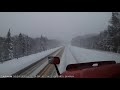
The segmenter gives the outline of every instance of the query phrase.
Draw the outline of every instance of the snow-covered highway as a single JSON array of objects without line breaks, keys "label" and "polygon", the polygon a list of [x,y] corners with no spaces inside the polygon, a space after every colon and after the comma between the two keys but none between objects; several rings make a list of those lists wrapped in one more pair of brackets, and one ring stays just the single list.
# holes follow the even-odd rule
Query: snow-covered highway
[{"label": "snow-covered highway", "polygon": [[117,62],[115,63],[120,63],[120,54],[111,52],[103,51],[101,51],[89,49],[82,48],[69,45],[68,44],[65,48],[65,50],[61,59],[60,66],[59,64],[59,69],[61,73],[65,71],[68,64],[79,63],[89,62],[100,61],[107,61],[111,60],[111,61],[113,60]]}]

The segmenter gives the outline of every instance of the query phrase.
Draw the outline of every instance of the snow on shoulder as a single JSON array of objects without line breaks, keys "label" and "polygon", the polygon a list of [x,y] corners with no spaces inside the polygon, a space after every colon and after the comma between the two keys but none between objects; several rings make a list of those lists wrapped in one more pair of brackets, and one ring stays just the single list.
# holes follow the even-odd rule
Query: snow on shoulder
[{"label": "snow on shoulder", "polygon": [[55,51],[59,49],[60,48],[62,47],[58,47],[53,49],[52,49],[40,52],[41,53],[34,54],[27,56],[22,57],[17,59],[10,60],[3,63],[0,63],[0,77],[5,76],[9,76],[22,69],[26,67],[27,66],[28,66],[33,63],[41,59]]}]

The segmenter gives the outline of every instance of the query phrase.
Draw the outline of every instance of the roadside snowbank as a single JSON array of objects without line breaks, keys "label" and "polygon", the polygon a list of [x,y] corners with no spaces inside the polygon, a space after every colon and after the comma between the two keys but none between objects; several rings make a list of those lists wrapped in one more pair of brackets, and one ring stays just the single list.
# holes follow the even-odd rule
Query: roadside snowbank
[{"label": "roadside snowbank", "polygon": [[55,51],[59,49],[60,48],[62,47],[58,47],[53,49],[48,50],[35,54],[34,54],[27,56],[22,57],[17,59],[10,60],[3,63],[0,63],[0,77],[5,76],[9,76],[18,71],[26,67],[27,66],[28,66],[33,63],[41,59]]}]

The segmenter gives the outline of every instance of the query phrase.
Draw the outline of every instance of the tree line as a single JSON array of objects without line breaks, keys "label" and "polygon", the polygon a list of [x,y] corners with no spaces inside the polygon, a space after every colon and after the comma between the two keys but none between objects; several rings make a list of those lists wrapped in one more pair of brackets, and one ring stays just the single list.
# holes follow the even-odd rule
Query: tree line
[{"label": "tree line", "polygon": [[20,35],[11,36],[10,28],[9,30],[6,37],[0,37],[0,62],[7,61],[5,60],[10,60],[15,58],[19,58],[25,56],[37,53],[43,51],[53,48],[57,47],[61,44],[60,43],[59,41],[50,39],[50,41],[48,38],[41,35],[40,37],[36,38],[32,38],[27,35],[26,35],[22,33],[18,34]]},{"label": "tree line", "polygon": [[72,42],[71,40],[72,45],[80,47],[82,47],[90,49],[97,49],[101,50],[114,52],[116,53],[120,53],[120,13],[118,12],[112,12],[112,15],[110,20],[109,21],[109,25],[108,25],[106,30],[104,30],[98,34],[91,34],[82,36],[78,36],[72,39]]}]

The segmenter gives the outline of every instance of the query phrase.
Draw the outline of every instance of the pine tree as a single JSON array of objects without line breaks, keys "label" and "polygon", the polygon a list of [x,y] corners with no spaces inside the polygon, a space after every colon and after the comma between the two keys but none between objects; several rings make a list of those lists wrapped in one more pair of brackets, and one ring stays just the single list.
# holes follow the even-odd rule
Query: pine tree
[{"label": "pine tree", "polygon": [[13,43],[11,37],[10,29],[9,29],[6,40],[5,39],[4,47],[5,51],[4,49],[4,58],[5,60],[9,60],[13,58]]},{"label": "pine tree", "polygon": [[18,39],[19,47],[18,45],[19,51],[19,55],[18,53],[19,57],[25,56],[25,40],[23,36],[24,35],[20,33]]},{"label": "pine tree", "polygon": [[112,16],[109,22],[111,23],[109,24],[107,30],[105,30],[101,32],[100,33],[99,35],[95,36],[91,36],[89,37],[85,35],[80,37],[80,36],[73,39],[72,40],[73,45],[79,46],[81,47],[97,49],[108,51],[116,52],[120,53],[120,13],[118,12],[114,12],[113,11]]},{"label": "pine tree", "polygon": [[110,36],[112,39],[114,50],[114,52],[117,52],[117,50],[119,47],[119,35],[116,34],[120,31],[120,14],[117,12],[113,12],[112,15],[112,19],[111,17],[110,24],[112,24],[108,26],[108,30],[110,34]]},{"label": "pine tree", "polygon": [[26,55],[29,55],[31,51],[30,40],[30,39],[27,35],[25,38],[25,49]]},{"label": "pine tree", "polygon": [[14,49],[13,50],[14,54],[14,58],[17,58],[18,59],[19,55],[18,57],[19,49],[18,51],[19,47],[18,49],[19,45],[18,40],[19,42],[18,37],[19,36],[14,36],[13,39],[13,43]]},{"label": "pine tree", "polygon": [[4,48],[3,49],[4,44],[3,46],[5,39],[6,38],[0,37],[0,62],[4,61],[3,60],[3,59],[4,54],[3,56],[4,52],[3,54]]},{"label": "pine tree", "polygon": [[45,50],[44,43],[44,39],[42,35],[41,34],[40,42],[41,50],[44,51]]}]

